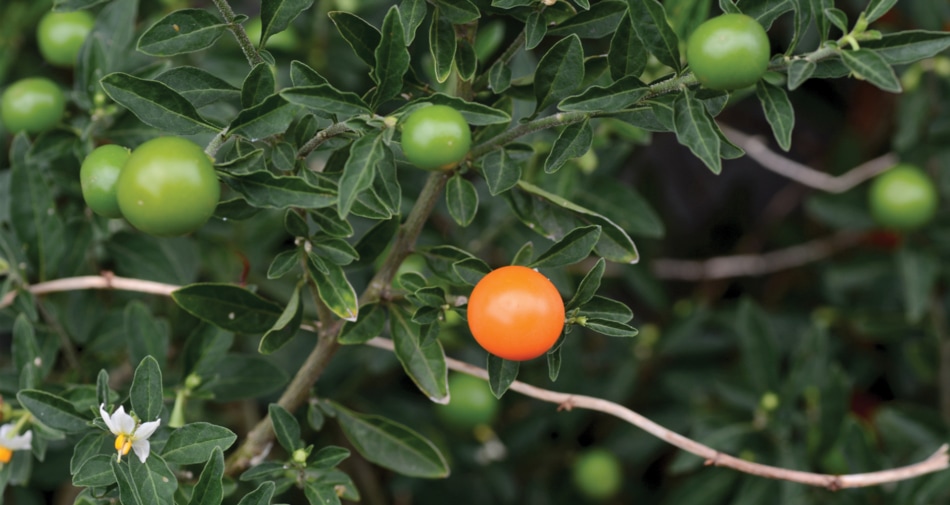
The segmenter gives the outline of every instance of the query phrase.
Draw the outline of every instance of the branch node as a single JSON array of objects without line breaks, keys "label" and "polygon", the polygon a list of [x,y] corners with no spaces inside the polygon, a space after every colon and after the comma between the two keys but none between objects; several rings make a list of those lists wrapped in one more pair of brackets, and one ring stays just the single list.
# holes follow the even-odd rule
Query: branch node
[{"label": "branch node", "polygon": [[712,457],[705,460],[704,465],[707,466],[712,466],[716,467],[720,466],[720,459],[723,453],[716,451]]},{"label": "branch node", "polygon": [[110,290],[114,288],[113,283],[114,276],[114,272],[107,270],[105,270],[100,273],[100,275],[103,280],[105,284],[106,289],[110,289]]},{"label": "branch node", "polygon": [[557,411],[560,412],[564,411],[568,412],[572,411],[575,406],[574,396],[570,396],[562,402],[557,406]]},{"label": "branch node", "polygon": [[838,491],[844,488],[843,482],[840,475],[834,475],[832,476],[828,476],[828,481],[825,485],[826,488],[831,491],[834,492]]}]

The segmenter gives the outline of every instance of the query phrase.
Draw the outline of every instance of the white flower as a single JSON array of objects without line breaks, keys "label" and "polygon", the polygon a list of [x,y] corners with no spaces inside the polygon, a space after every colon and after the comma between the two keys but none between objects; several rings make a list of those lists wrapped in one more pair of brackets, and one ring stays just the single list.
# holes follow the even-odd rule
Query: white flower
[{"label": "white flower", "polygon": [[29,430],[21,435],[16,435],[16,429],[14,423],[11,423],[0,426],[0,464],[8,463],[12,458],[12,452],[18,450],[31,450],[32,432]]},{"label": "white flower", "polygon": [[117,452],[117,461],[121,461],[122,456],[133,450],[141,462],[145,462],[150,452],[150,446],[148,439],[160,425],[160,420],[143,423],[139,423],[131,416],[125,413],[123,405],[119,407],[111,416],[105,411],[103,403],[100,407],[100,415],[111,432],[116,435],[115,448]]}]

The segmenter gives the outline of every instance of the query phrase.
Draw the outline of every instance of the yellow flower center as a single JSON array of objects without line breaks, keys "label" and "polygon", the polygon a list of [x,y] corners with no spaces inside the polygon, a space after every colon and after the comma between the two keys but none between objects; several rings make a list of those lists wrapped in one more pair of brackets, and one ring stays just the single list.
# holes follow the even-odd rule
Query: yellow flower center
[{"label": "yellow flower center", "polygon": [[13,451],[10,449],[1,445],[0,446],[0,463],[9,463],[12,457]]},{"label": "yellow flower center", "polygon": [[121,461],[121,456],[127,455],[132,447],[132,442],[131,437],[125,434],[119,434],[116,438],[114,447],[118,452],[117,461]]}]

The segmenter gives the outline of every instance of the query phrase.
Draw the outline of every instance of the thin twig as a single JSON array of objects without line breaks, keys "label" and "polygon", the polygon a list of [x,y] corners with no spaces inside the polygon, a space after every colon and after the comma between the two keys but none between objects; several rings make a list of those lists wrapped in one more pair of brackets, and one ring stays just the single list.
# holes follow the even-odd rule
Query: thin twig
[{"label": "thin twig", "polygon": [[653,261],[652,266],[654,274],[660,278],[675,280],[692,281],[722,279],[747,276],[758,276],[798,267],[825,259],[841,250],[855,245],[861,241],[862,233],[844,232],[828,237],[814,240],[786,248],[776,250],[762,254],[749,254],[715,257],[703,260],[686,260],[661,258]]},{"label": "thin twig", "polygon": [[[516,381],[511,384],[511,390],[536,399],[558,405],[559,410],[569,410],[573,408],[581,408],[602,412],[621,419],[674,446],[705,459],[707,465],[726,467],[757,476],[794,482],[835,490],[850,488],[873,486],[912,478],[942,470],[950,467],[950,461],[946,444],[925,460],[911,465],[877,472],[845,475],[820,474],[777,467],[751,462],[725,454],[670,430],[619,404],[601,398],[557,392]],[[487,380],[487,370],[450,358],[446,358],[447,366],[451,369]],[[392,340],[376,337],[369,341],[369,345],[390,351],[394,350]]]},{"label": "thin twig", "polygon": [[861,164],[838,176],[833,176],[789,159],[771,150],[760,137],[748,135],[725,125],[720,125],[721,130],[731,141],[744,150],[749,157],[757,162],[764,168],[809,187],[830,193],[842,193],[887,170],[897,163],[897,157],[892,153],[888,153]]},{"label": "thin twig", "polygon": [[[181,286],[173,285],[144,280],[114,276],[111,272],[105,272],[100,276],[84,276],[59,279],[35,284],[25,287],[31,294],[38,295],[59,292],[93,289],[112,289],[168,296]],[[18,292],[12,291],[0,298],[0,309],[6,308],[12,304]]]}]

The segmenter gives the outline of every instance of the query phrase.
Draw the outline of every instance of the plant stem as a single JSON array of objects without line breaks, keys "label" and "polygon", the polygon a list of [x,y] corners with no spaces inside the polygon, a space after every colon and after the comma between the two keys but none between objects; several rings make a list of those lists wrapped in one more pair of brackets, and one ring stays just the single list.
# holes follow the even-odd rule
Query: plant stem
[{"label": "plant stem", "polygon": [[205,148],[205,152],[210,158],[215,158],[217,152],[221,147],[225,141],[227,137],[229,129],[230,128],[226,127],[219,132],[218,132]]},{"label": "plant stem", "polygon": [[351,130],[343,121],[339,123],[335,123],[324,129],[319,132],[299,149],[296,156],[303,159],[325,142],[333,137]]},{"label": "plant stem", "polygon": [[518,50],[524,46],[526,35],[525,30],[522,30],[518,35],[499,57],[492,64],[485,67],[485,71],[475,79],[472,88],[477,91],[484,89],[489,78],[489,74],[490,70],[495,64],[500,62],[506,64],[512,59]]},{"label": "plant stem", "polygon": [[591,113],[581,112],[566,112],[564,113],[558,113],[528,122],[506,131],[474,147],[469,155],[471,159],[476,159],[499,147],[503,146],[516,139],[528,134],[549,128],[575,123],[591,117]]},{"label": "plant stem", "polygon": [[[446,183],[449,173],[433,172],[427,180],[406,220],[400,228],[391,252],[360,297],[361,306],[379,299],[390,285],[400,264],[412,248],[429,216],[437,203]],[[343,325],[341,319],[329,324],[325,322],[319,333],[317,344],[277,402],[281,406],[290,412],[294,412],[309,399],[311,389],[323,372],[340,345],[336,340]],[[268,415],[248,433],[243,443],[228,459],[225,472],[233,477],[248,467],[253,459],[262,454],[275,435]]]},{"label": "plant stem", "polygon": [[226,0],[212,0],[215,5],[228,24],[228,27],[234,34],[251,67],[265,62],[252,42],[247,35],[243,25],[235,22],[236,14]]}]

